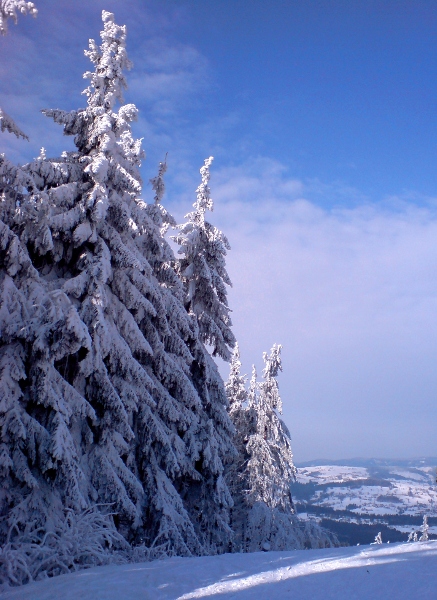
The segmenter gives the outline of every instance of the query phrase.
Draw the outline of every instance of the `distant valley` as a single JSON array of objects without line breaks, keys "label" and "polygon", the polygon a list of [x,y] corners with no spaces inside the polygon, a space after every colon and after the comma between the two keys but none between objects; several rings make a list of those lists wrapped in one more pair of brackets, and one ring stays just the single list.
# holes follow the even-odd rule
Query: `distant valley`
[{"label": "distant valley", "polygon": [[378,532],[382,533],[383,542],[395,542],[406,541],[409,533],[413,531],[420,531],[424,515],[428,516],[430,539],[437,539],[437,493],[436,474],[437,458],[422,458],[411,460],[357,459],[346,461],[314,461],[298,466],[297,481],[292,486],[292,493],[297,513],[303,519],[311,517],[317,519],[321,525],[334,532],[342,544],[369,544],[373,541]]}]

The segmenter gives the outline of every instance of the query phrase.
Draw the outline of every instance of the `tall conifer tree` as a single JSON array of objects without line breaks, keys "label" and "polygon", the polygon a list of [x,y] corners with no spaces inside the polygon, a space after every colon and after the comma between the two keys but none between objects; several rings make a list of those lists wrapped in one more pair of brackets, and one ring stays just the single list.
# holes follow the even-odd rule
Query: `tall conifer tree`
[{"label": "tall conifer tree", "polygon": [[225,264],[225,257],[230,245],[225,235],[205,219],[206,210],[213,211],[213,203],[208,185],[213,157],[208,157],[200,170],[201,182],[196,191],[197,198],[193,206],[195,210],[186,215],[188,222],[179,226],[180,232],[174,239],[180,246],[179,253],[183,255],[179,263],[179,269],[186,288],[185,304],[188,310],[196,316],[202,341],[213,348],[213,357],[217,355],[227,361],[231,359],[231,350],[235,344],[235,338],[230,328],[232,324],[227,303],[227,286],[232,286]]},{"label": "tall conifer tree", "polygon": [[131,541],[166,541],[170,552],[186,555],[222,551],[229,541],[228,510],[232,503],[223,475],[223,464],[232,454],[231,423],[227,415],[225,390],[217,369],[202,342],[197,319],[184,308],[185,288],[173,268],[176,259],[162,234],[174,222],[162,206],[164,162],[152,184],[156,197],[150,205],[139,198],[141,187],[139,169],[142,152],[140,142],[132,138],[130,125],[138,113],[134,105],[122,105],[122,91],[126,86],[124,70],[131,67],[125,50],[126,29],[115,24],[113,15],[104,11],[101,47],[91,40],[87,54],[95,68],[88,73],[87,107],[76,111],[48,110],[42,111],[64,127],[65,135],[73,135],[77,150],[49,160],[44,154],[16,174],[30,177],[28,192],[18,199],[18,182],[14,200],[9,202],[2,242],[3,310],[5,322],[14,314],[8,337],[3,337],[1,351],[6,356],[2,382],[16,408],[5,405],[2,413],[8,424],[16,413],[22,420],[4,438],[4,489],[21,489],[22,496],[3,496],[3,511],[23,526],[35,517],[45,524],[48,504],[53,505],[53,518],[60,517],[65,506],[78,510],[96,503],[110,503],[119,530]]}]

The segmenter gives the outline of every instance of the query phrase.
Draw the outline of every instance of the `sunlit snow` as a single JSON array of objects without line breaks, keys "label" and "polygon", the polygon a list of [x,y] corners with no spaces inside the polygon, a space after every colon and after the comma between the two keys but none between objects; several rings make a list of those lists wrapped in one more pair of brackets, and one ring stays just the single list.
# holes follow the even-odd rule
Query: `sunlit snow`
[{"label": "sunlit snow", "polygon": [[263,598],[274,600],[289,598],[301,600],[361,600],[393,598],[397,600],[431,600],[437,597],[437,541],[433,542],[352,547],[320,550],[242,554],[230,554],[213,557],[187,558],[174,558],[148,563],[101,567],[32,584],[8,592],[1,596],[3,600],[148,600],[195,600],[204,598],[222,600],[253,600]]}]

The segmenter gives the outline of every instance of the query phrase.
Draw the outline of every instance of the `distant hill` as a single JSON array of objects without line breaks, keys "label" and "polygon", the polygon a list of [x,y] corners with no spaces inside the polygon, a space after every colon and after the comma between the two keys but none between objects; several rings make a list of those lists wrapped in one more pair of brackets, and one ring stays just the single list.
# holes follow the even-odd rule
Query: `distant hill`
[{"label": "distant hill", "polygon": [[437,496],[436,473],[437,458],[428,457],[411,459],[364,459],[360,458],[336,461],[330,460],[312,461],[298,465],[297,482],[292,485],[292,494],[298,514],[303,518],[314,517],[325,527],[335,532],[341,543],[351,545],[371,543],[380,530],[384,541],[397,542],[406,540],[410,532],[420,530],[424,515],[429,516],[430,538],[437,538]]},{"label": "distant hill", "polygon": [[398,466],[419,468],[424,466],[433,467],[437,467],[437,457],[423,457],[407,459],[362,458],[358,458],[334,460],[330,459],[318,459],[296,464],[297,467],[306,467],[322,465],[355,466],[353,467],[373,467],[380,466],[391,467]]}]

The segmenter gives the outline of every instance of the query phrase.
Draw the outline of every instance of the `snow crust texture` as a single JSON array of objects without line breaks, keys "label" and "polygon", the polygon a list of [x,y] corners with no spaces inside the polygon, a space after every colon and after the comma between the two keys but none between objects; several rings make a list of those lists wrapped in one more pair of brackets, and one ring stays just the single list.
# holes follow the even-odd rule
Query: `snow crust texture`
[{"label": "snow crust texture", "polygon": [[262,598],[277,600],[292,598],[303,600],[385,600],[390,597],[399,600],[432,600],[436,598],[437,580],[437,541],[412,544],[397,544],[304,551],[222,555],[214,557],[175,558],[143,564],[102,567],[33,584],[6,593],[1,597],[5,600],[52,600],[57,597],[66,600],[153,600],[198,600],[203,599],[238,600],[258,600]]}]

